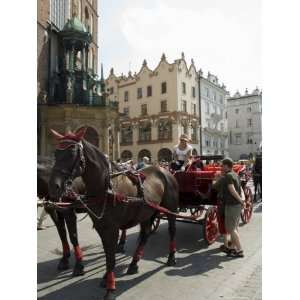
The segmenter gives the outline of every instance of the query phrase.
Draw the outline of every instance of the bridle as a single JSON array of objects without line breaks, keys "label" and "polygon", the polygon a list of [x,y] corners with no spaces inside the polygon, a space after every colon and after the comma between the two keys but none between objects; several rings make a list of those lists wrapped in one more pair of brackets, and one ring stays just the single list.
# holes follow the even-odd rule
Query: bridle
[{"label": "bridle", "polygon": [[61,141],[60,142],[57,147],[57,151],[63,151],[72,146],[74,146],[77,154],[76,158],[70,171],[62,170],[58,168],[55,168],[55,172],[59,173],[65,177],[67,178],[64,183],[64,187],[63,191],[62,196],[63,197],[67,195],[71,192],[72,192],[72,183],[76,175],[76,173],[79,166],[80,171],[78,176],[82,176],[84,174],[86,167],[86,162],[83,151],[83,145],[82,141],[76,141],[69,139],[65,139]]}]

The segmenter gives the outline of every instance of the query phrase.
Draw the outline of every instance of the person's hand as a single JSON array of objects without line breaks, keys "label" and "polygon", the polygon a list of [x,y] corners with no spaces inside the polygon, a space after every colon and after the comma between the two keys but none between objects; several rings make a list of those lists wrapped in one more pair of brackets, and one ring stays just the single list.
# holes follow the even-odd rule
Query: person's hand
[{"label": "person's hand", "polygon": [[185,166],[182,166],[180,170],[183,172],[185,171]]}]

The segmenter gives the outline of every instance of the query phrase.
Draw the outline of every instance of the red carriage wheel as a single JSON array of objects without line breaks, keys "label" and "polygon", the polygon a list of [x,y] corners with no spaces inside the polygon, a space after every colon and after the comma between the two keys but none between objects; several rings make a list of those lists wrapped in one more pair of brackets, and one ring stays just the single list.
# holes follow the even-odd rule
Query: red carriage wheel
[{"label": "red carriage wheel", "polygon": [[210,207],[207,211],[205,217],[203,229],[204,231],[204,238],[209,245],[213,243],[217,239],[219,235],[219,231],[217,215],[217,207],[213,206],[215,207]]},{"label": "red carriage wheel", "polygon": [[161,221],[160,217],[156,217],[151,225],[151,234],[156,232],[157,231],[160,224],[160,219]]},{"label": "red carriage wheel", "polygon": [[245,186],[244,191],[245,197],[245,201],[244,206],[241,213],[241,218],[243,223],[245,224],[249,223],[250,220],[252,215],[253,207],[253,196],[251,191],[249,187],[247,186]]}]

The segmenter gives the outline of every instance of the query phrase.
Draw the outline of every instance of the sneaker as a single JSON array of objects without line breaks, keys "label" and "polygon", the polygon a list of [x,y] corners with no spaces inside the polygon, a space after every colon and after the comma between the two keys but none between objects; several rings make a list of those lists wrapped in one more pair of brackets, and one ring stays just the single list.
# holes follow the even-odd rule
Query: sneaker
[{"label": "sneaker", "polygon": [[231,249],[225,246],[226,245],[221,245],[219,249],[220,249],[220,251],[225,253],[228,254],[230,250]]},{"label": "sneaker", "polygon": [[238,251],[234,249],[231,249],[227,255],[228,257],[239,258],[243,258],[244,256],[243,250],[240,250]]}]

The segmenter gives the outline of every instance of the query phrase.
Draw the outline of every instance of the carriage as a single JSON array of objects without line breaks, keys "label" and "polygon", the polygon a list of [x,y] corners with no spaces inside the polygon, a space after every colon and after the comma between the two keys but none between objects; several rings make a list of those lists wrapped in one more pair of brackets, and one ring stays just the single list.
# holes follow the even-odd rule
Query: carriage
[{"label": "carriage", "polygon": [[[173,173],[179,185],[179,212],[176,216],[177,221],[203,225],[202,226],[203,236],[206,242],[210,245],[217,239],[220,233],[221,220],[219,210],[220,206],[220,202],[216,191],[211,190],[212,184],[217,174],[221,174],[221,165],[216,162],[221,160],[224,156],[218,155],[214,156],[197,156],[193,157],[191,162],[184,172],[175,172]],[[247,185],[249,178],[245,165],[238,164],[234,164],[233,169],[239,176],[241,182],[241,186],[245,195],[245,203],[241,213],[241,219],[244,224],[248,223],[251,219],[253,207],[253,200],[252,193],[248,185]],[[165,219],[166,217],[164,213],[160,213],[155,220],[151,229],[153,233],[158,230],[161,219]],[[204,165],[203,161],[214,161],[213,164]]]}]

